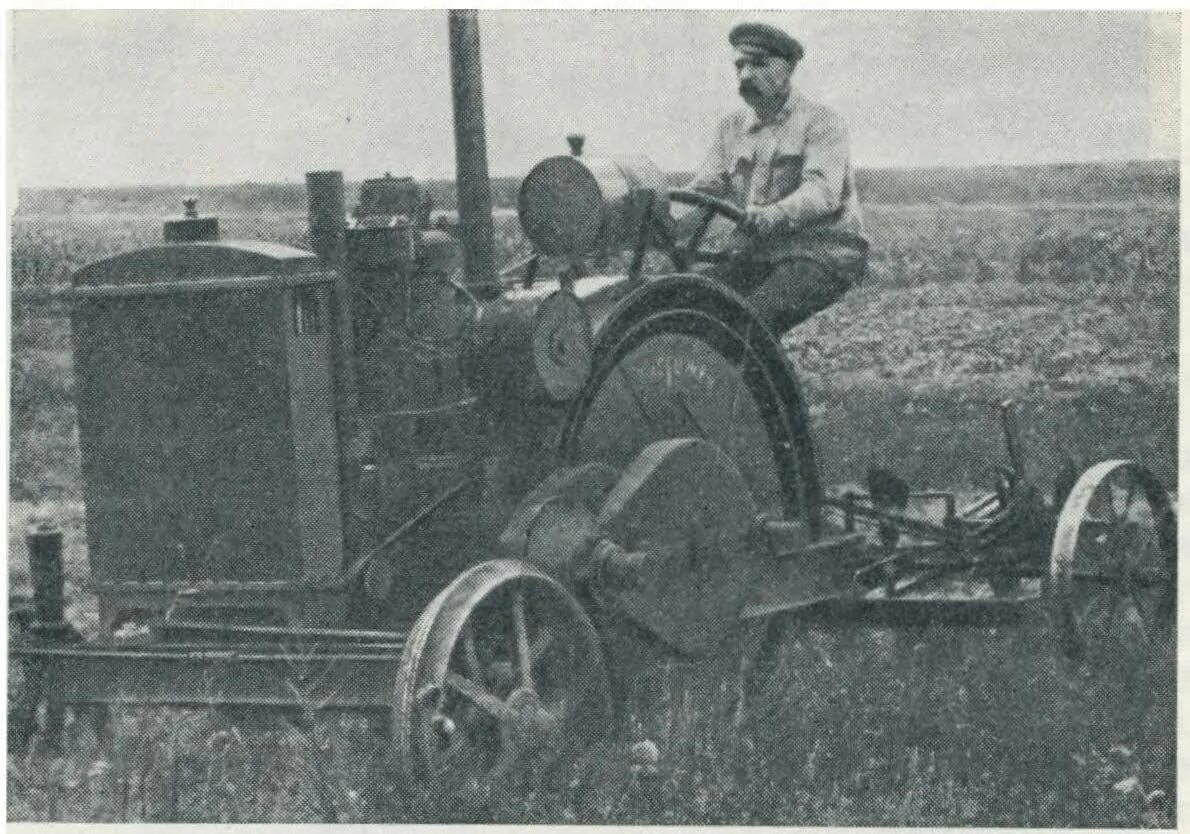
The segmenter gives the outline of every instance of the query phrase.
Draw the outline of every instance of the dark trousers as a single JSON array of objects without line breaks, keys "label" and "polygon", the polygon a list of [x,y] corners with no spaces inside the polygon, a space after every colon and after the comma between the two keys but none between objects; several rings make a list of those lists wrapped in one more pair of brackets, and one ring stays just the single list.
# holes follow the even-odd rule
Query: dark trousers
[{"label": "dark trousers", "polygon": [[712,267],[706,274],[724,283],[744,295],[756,310],[765,324],[777,338],[806,319],[837,301],[851,286],[850,281],[838,272],[814,260],[799,258],[772,261],[741,257]]}]

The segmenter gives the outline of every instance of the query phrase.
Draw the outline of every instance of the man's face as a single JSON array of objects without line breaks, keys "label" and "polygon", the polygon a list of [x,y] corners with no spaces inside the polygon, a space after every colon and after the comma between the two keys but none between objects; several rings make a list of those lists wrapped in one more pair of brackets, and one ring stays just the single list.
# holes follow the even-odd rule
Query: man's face
[{"label": "man's face", "polygon": [[784,58],[773,55],[763,50],[747,48],[743,49],[736,48],[735,61],[739,94],[752,107],[782,100],[789,91],[790,78],[793,68],[792,64]]}]

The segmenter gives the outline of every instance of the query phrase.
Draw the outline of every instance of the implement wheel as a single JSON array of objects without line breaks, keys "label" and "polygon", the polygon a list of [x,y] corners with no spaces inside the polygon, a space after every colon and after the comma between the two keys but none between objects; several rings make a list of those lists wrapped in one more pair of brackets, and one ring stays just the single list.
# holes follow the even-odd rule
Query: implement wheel
[{"label": "implement wheel", "polygon": [[1176,585],[1177,563],[1176,519],[1163,486],[1149,470],[1132,461],[1114,460],[1099,463],[1086,471],[1071,490],[1058,518],[1053,542],[1048,597],[1062,648],[1070,659],[1115,658],[1122,652],[1136,654],[1170,633],[1176,613]]},{"label": "implement wheel", "polygon": [[607,731],[610,721],[610,705],[604,661],[594,628],[578,602],[557,581],[516,560],[496,560],[478,564],[457,577],[422,613],[408,637],[397,678],[394,726],[396,744],[406,778],[414,785],[444,797],[489,797],[494,789],[511,790],[516,779],[541,775],[569,751],[575,750]]},{"label": "implement wheel", "polygon": [[775,517],[802,518],[816,532],[820,523],[822,492],[804,402],[793,370],[779,344],[740,295],[702,276],[676,275],[654,281],[623,300],[600,329],[595,347],[592,374],[569,412],[562,434],[561,457],[570,465],[596,460],[622,470],[652,441],[690,436],[710,441],[724,451],[740,470],[760,511]]}]

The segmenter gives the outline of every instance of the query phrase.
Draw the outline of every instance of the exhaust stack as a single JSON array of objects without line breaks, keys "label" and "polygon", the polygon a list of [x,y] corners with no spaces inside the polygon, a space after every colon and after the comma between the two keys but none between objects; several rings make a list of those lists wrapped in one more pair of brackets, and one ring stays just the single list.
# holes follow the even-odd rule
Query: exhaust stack
[{"label": "exhaust stack", "polygon": [[322,260],[332,265],[339,265],[343,262],[346,221],[346,214],[343,175],[341,171],[328,170],[308,172],[306,176],[308,203],[308,219],[312,249]]},{"label": "exhaust stack", "polygon": [[461,242],[464,250],[465,279],[479,297],[493,297],[499,294],[495,262],[491,191],[487,161],[480,46],[477,12],[473,10],[450,10],[449,15],[449,38],[456,155],[456,169]]}]

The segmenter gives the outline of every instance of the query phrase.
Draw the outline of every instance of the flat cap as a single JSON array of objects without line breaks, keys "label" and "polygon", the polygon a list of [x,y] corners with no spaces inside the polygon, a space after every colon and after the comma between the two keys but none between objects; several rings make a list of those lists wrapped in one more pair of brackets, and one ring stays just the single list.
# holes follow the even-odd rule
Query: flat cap
[{"label": "flat cap", "polygon": [[762,23],[741,23],[734,27],[729,34],[729,41],[733,47],[751,46],[760,48],[794,63],[798,63],[805,51],[799,42],[780,28]]}]

